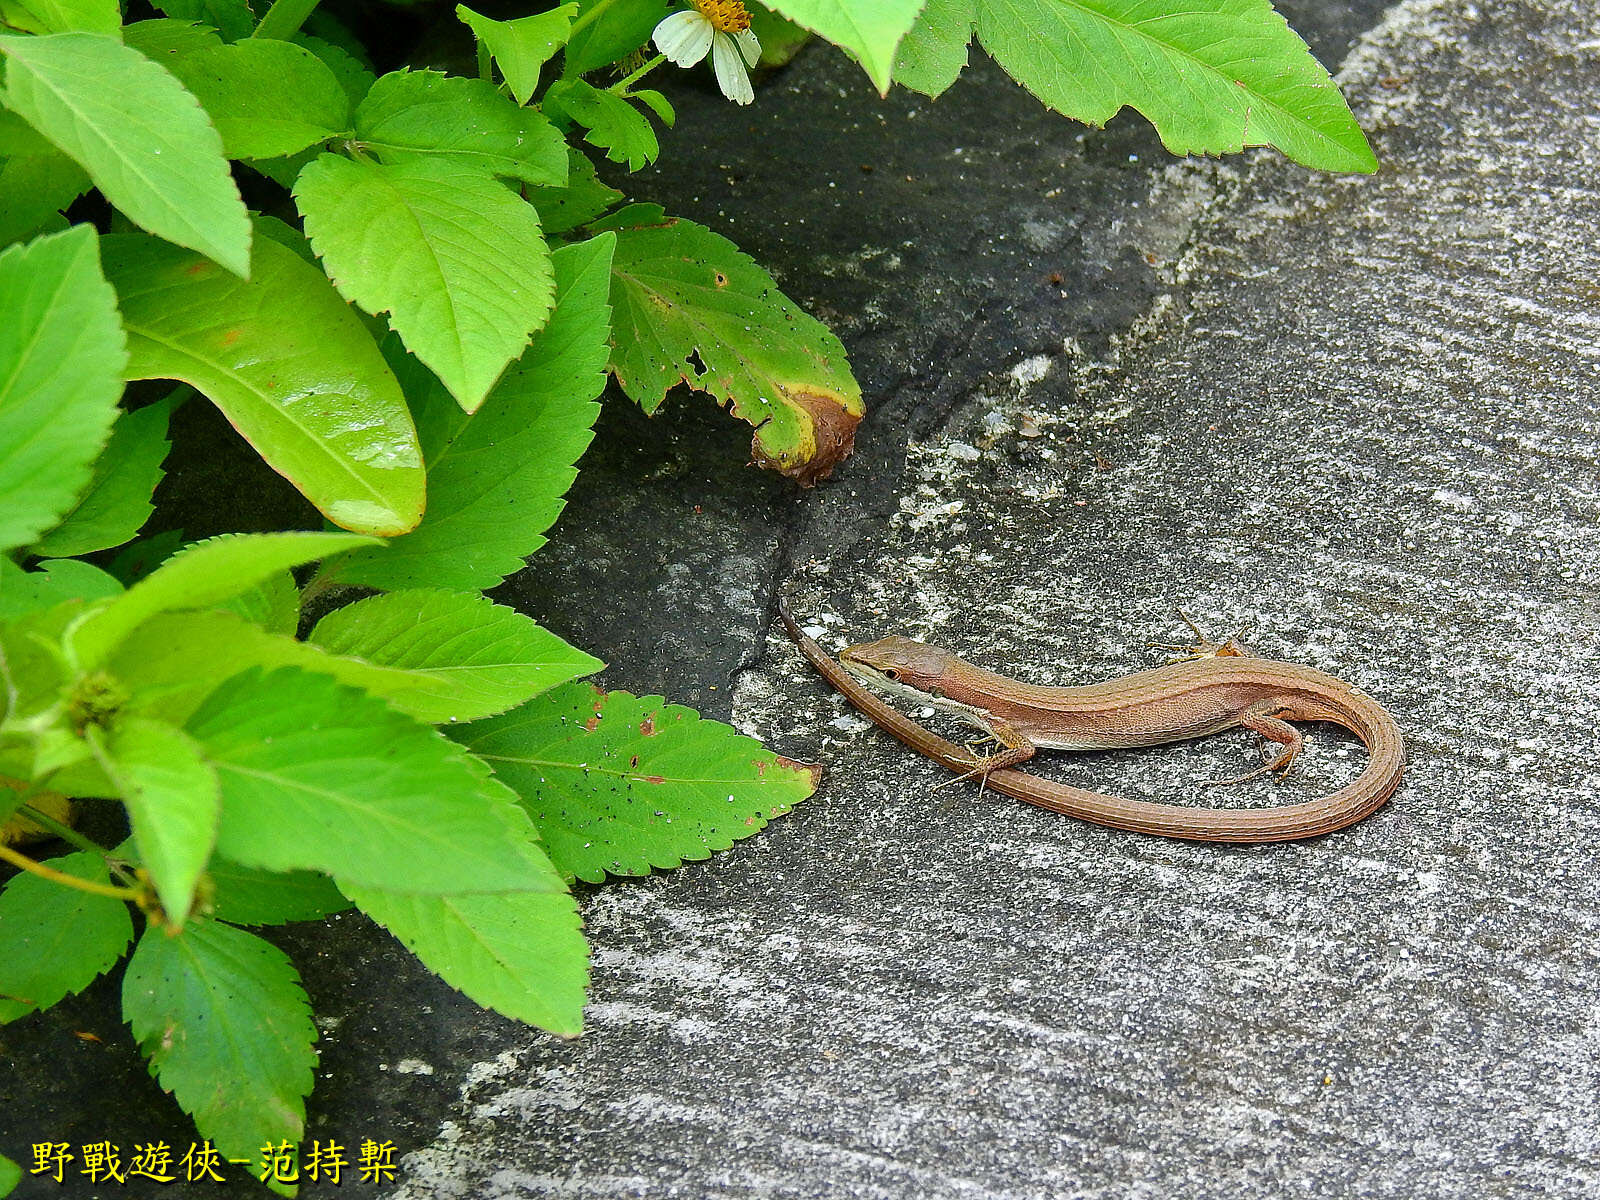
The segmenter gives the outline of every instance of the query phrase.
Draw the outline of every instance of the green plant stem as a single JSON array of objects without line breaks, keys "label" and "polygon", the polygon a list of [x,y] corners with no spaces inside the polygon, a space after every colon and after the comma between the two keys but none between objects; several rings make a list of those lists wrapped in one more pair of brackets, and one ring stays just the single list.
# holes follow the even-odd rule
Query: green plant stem
[{"label": "green plant stem", "polygon": [[7,845],[0,843],[0,861],[5,861],[23,870],[60,884],[93,894],[126,901],[136,901],[141,895],[136,888],[122,887],[79,878],[47,866],[19,853]]},{"label": "green plant stem", "polygon": [[319,0],[275,0],[250,36],[257,38],[269,38],[288,41],[298,31],[317,6]]},{"label": "green plant stem", "polygon": [[627,89],[633,84],[667,60],[665,54],[659,54],[644,64],[628,76],[609,87],[607,91],[624,96],[630,95]]},{"label": "green plant stem", "polygon": [[615,0],[599,0],[596,4],[573,21],[568,33],[568,44],[570,44],[572,37],[595,20],[617,1]]}]

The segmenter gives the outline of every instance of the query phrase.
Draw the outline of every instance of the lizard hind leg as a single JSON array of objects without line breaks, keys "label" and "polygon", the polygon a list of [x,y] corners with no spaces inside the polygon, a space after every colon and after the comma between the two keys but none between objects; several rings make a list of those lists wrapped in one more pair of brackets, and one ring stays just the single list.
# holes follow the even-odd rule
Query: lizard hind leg
[{"label": "lizard hind leg", "polygon": [[1257,769],[1236,777],[1206,781],[1205,786],[1224,786],[1245,782],[1275,771],[1280,779],[1286,776],[1305,745],[1304,737],[1296,727],[1285,721],[1264,712],[1246,710],[1240,717],[1240,724],[1256,732],[1269,742],[1278,744],[1281,748],[1278,753]]}]

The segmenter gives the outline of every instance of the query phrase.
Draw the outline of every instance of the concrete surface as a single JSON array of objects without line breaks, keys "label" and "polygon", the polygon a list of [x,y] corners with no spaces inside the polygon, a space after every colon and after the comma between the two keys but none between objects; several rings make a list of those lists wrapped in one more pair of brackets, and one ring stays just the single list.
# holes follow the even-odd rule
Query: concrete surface
[{"label": "concrete surface", "polygon": [[[874,1198],[1591,1197],[1600,1194],[1600,955],[1596,716],[1600,706],[1600,452],[1600,16],[1587,1],[1284,6],[1332,62],[1385,164],[1372,180],[1312,176],[1263,153],[1221,163],[1171,163],[1136,120],[1089,132],[1042,112],[985,63],[940,102],[877,101],[842,61],[810,51],[744,115],[689,96],[678,140],[712,148],[642,190],[729,232],[845,337],[873,411],[834,482],[802,497],[737,463],[748,435],[697,405],[647,424],[616,404],[552,546],[502,593],[613,663],[607,683],[673,694],[831,768],[823,792],[765,833],[704,865],[585,893],[596,980],[587,1036],[562,1044],[480,1011],[431,978],[359,916],[286,933],[327,1035],[308,1137],[391,1136],[404,1147],[402,1197],[857,1197]],[[1221,632],[1253,622],[1258,649],[1342,674],[1387,702],[1407,732],[1413,763],[1394,803],[1362,826],[1309,844],[1229,850],[1120,835],[959,788],[843,710],[765,621],[778,584],[832,645],[898,632],[932,638],[989,666],[1045,681],[1111,675],[1152,663],[1145,639],[1177,640],[1176,603]],[[186,1137],[184,1121],[141,1075],[105,984],[37,1023],[0,1090],[27,1134]],[[1174,801],[1250,759],[1251,739],[1235,733],[1195,746],[1054,761],[1062,778]],[[1242,804],[1303,798],[1359,770],[1360,748],[1319,726],[1294,780],[1240,791]]]}]

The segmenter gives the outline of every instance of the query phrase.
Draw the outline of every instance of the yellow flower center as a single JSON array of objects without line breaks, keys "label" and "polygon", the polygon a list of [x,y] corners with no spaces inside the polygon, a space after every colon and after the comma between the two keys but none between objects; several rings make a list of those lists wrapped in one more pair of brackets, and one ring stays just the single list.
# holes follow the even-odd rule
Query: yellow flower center
[{"label": "yellow flower center", "polygon": [[711,24],[716,31],[724,33],[737,33],[749,29],[751,22],[750,17],[741,0],[692,0],[694,6]]}]

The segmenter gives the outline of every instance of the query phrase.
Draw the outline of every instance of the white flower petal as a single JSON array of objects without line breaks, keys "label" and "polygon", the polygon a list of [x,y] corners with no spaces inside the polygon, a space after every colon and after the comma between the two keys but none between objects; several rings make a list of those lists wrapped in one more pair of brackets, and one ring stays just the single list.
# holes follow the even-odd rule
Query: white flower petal
[{"label": "white flower petal", "polygon": [[684,10],[669,15],[655,27],[653,41],[660,52],[679,67],[688,67],[700,62],[711,48],[715,31],[709,20],[697,10]]},{"label": "white flower petal", "polygon": [[712,54],[715,73],[720,89],[727,98],[738,104],[747,105],[753,101],[754,95],[741,53],[731,36],[718,32],[713,39]]},{"label": "white flower petal", "polygon": [[737,43],[747,64],[752,68],[756,66],[761,56],[761,49],[759,41],[753,30],[747,28],[732,35]]}]

